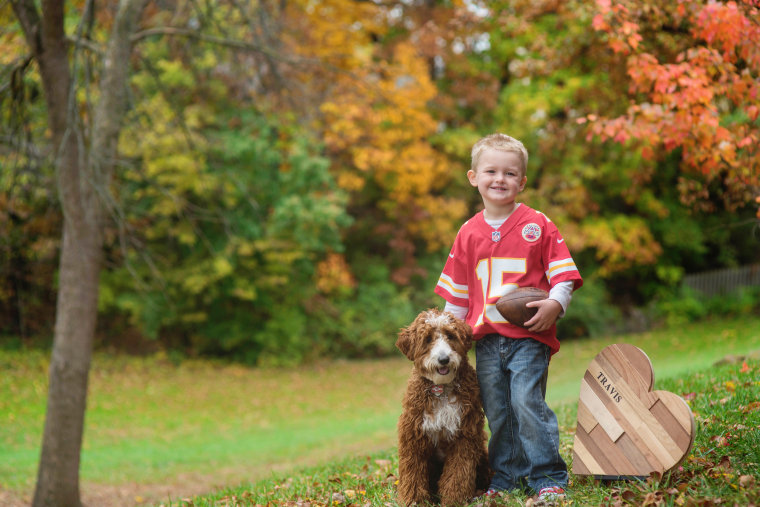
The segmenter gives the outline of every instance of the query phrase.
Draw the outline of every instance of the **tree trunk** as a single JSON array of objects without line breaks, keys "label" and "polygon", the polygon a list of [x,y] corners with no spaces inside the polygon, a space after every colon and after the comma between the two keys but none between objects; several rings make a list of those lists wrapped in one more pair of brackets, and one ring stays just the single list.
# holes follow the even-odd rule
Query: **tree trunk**
[{"label": "tree trunk", "polygon": [[53,349],[49,372],[50,376],[47,411],[34,502],[34,506],[77,506],[81,504],[79,490],[79,469],[86,403],[88,376],[96,320],[99,274],[101,258],[101,229],[94,217],[81,214],[76,220],[65,213],[63,236],[60,263],[58,299]]},{"label": "tree trunk", "polygon": [[99,274],[101,269],[103,228],[106,201],[115,158],[118,137],[127,103],[126,87],[129,74],[130,37],[134,33],[146,0],[121,0],[105,55],[100,100],[95,108],[89,156],[80,149],[71,85],[68,46],[64,29],[64,0],[43,0],[41,16],[32,0],[12,0],[13,9],[23,29],[30,48],[38,62],[45,95],[64,221],[59,270],[59,284],[47,408],[38,475],[33,504],[37,506],[80,506],[79,470],[89,372],[97,315]]}]

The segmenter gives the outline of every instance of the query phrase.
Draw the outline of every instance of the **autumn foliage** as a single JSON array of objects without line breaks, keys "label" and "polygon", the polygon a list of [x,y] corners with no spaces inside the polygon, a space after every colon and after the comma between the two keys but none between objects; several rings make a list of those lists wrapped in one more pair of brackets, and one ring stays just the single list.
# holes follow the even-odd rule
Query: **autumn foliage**
[{"label": "autumn foliage", "polygon": [[[144,12],[130,65],[130,107],[121,134],[114,183],[101,194],[108,211],[104,267],[100,286],[101,343],[112,343],[111,336],[139,336],[139,347],[177,348],[192,353],[233,356],[251,362],[294,360],[325,354],[376,355],[394,350],[386,338],[411,320],[420,308],[438,305],[431,288],[459,226],[482,205],[465,178],[471,145],[482,135],[498,130],[522,139],[530,151],[527,188],[521,199],[558,223],[589,285],[573,302],[578,322],[593,320],[610,301],[627,310],[678,290],[683,274],[756,261],[760,178],[758,164],[760,29],[757,1],[614,1],[372,2],[330,0],[243,4],[221,0],[208,7],[149,3]],[[0,6],[0,127],[0,231],[5,240],[0,249],[0,329],[28,340],[51,329],[61,219],[38,72],[9,4]],[[67,13],[72,38],[71,55],[78,120],[86,132],[99,94],[99,56],[114,19],[115,2],[95,6],[92,17],[82,21],[84,2],[74,2]],[[577,333],[589,333],[590,324],[578,324]]]},{"label": "autumn foliage", "polygon": [[[625,59],[630,82],[628,94],[632,101],[624,115],[610,119],[589,115],[593,133],[621,144],[633,140],[641,147],[644,158],[650,162],[662,157],[663,153],[679,150],[681,175],[678,186],[684,204],[711,211],[716,207],[710,200],[710,183],[725,207],[730,210],[747,205],[760,196],[760,159],[758,155],[760,128],[758,121],[760,98],[760,9],[755,1],[704,2],[680,1],[669,4],[597,0],[598,12],[593,19],[592,27],[605,34],[609,48]],[[675,37],[651,37],[661,32],[683,34]]]}]

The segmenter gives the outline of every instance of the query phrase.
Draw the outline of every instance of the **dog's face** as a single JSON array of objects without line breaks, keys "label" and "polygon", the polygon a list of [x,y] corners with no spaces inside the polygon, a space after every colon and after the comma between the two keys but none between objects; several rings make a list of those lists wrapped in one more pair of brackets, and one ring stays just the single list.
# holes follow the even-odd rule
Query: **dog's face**
[{"label": "dog's face", "polygon": [[416,368],[423,377],[427,378],[436,384],[446,384],[452,382],[456,377],[456,373],[459,367],[466,359],[467,351],[472,347],[472,331],[468,325],[447,312],[442,312],[436,309],[432,309],[421,313],[407,328],[401,330],[396,345],[408,358],[414,362]]}]

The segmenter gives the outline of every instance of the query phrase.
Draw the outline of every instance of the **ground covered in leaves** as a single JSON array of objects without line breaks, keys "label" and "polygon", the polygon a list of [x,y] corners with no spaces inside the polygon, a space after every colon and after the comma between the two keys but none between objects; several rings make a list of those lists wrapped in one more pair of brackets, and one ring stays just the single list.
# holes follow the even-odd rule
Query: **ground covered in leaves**
[{"label": "ground covered in leaves", "polygon": [[[684,461],[672,471],[664,475],[654,475],[643,481],[603,482],[589,478],[571,475],[569,496],[561,505],[722,506],[760,506],[760,360],[753,358],[739,358],[734,361],[676,380],[663,381],[655,386],[680,395],[689,403],[697,424],[697,432],[693,448]],[[395,448],[385,452],[360,456],[322,466],[219,492],[213,495],[182,499],[161,505],[202,506],[293,506],[301,507],[344,506],[349,507],[396,506],[397,456]],[[572,406],[558,413],[562,435],[562,454],[571,467],[572,445],[575,426],[575,412]],[[529,507],[535,503],[535,498],[524,493],[492,501],[474,500],[471,506],[518,505]]]}]

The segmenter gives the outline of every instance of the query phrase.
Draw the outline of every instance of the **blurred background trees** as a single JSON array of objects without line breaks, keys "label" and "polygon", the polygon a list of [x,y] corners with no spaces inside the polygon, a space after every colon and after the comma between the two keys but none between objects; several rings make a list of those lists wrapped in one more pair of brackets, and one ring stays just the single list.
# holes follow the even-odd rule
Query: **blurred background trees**
[{"label": "blurred background trees", "polygon": [[[568,337],[619,330],[656,320],[651,301],[678,299],[685,274],[760,262],[758,138],[759,14],[754,2],[677,1],[665,6],[655,1],[417,1],[294,0],[248,4],[236,2],[147,3],[129,60],[129,109],[119,137],[114,179],[100,198],[107,212],[96,346],[145,353],[161,349],[181,354],[223,356],[253,364],[297,362],[325,355],[358,357],[392,353],[395,333],[425,307],[442,304],[431,292],[457,229],[479,206],[478,196],[466,182],[470,146],[482,135],[500,130],[524,141],[531,155],[524,201],[557,221],[587,281],[560,329]],[[44,344],[53,333],[62,219],[40,72],[8,3],[0,6],[0,65],[0,338],[5,346]],[[70,59],[80,120],[86,126],[102,93],[99,60],[115,15],[116,1],[88,10],[86,1],[73,1],[66,14]],[[93,133],[84,129],[81,143],[88,143]]]}]

